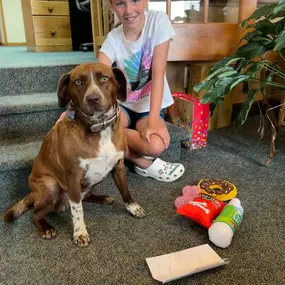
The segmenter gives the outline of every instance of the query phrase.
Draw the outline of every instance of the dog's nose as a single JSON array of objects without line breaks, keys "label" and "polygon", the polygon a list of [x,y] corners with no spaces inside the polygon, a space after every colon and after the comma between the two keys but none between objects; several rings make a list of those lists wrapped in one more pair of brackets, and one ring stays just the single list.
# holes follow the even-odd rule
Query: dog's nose
[{"label": "dog's nose", "polygon": [[87,98],[87,100],[88,104],[92,105],[96,105],[100,103],[100,96],[98,95],[89,95]]}]

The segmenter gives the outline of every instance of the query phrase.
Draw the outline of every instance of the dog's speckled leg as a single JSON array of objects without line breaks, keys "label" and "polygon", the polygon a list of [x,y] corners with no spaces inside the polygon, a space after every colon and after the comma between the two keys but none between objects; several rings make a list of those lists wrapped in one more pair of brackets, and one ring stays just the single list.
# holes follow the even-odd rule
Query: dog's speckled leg
[{"label": "dog's speckled leg", "polygon": [[124,159],[121,159],[114,167],[112,171],[112,175],[116,185],[122,196],[122,198],[125,204],[128,211],[135,217],[140,218],[144,218],[146,215],[146,213],[142,207],[140,206],[135,202],[133,200],[130,194],[127,183],[125,166],[124,165]]},{"label": "dog's speckled leg", "polygon": [[76,245],[81,246],[88,246],[90,242],[89,234],[88,234],[84,220],[84,215],[83,211],[82,202],[77,203],[73,202],[70,199],[70,205],[73,223],[74,229],[74,233],[73,238]]}]

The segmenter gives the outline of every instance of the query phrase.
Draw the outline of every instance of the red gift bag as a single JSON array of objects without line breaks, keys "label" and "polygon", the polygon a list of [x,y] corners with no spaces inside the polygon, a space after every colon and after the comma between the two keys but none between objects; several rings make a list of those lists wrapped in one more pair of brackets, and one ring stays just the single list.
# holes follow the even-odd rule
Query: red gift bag
[{"label": "red gift bag", "polygon": [[168,110],[168,118],[170,122],[178,126],[183,128],[189,132],[189,139],[182,142],[182,146],[188,149],[200,149],[205,147],[207,143],[208,128],[209,120],[209,104],[201,104],[200,100],[197,96],[178,92],[172,93],[174,99],[174,103]]}]

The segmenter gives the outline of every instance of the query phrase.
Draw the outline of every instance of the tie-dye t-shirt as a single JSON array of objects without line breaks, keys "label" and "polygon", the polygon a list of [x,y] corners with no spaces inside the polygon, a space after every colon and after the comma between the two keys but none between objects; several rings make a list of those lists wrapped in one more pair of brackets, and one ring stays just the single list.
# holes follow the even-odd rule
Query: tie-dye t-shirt
[{"label": "tie-dye t-shirt", "polygon": [[[114,29],[109,33],[100,50],[102,52],[108,56],[116,65],[124,71],[129,83],[127,101],[120,103],[131,110],[140,113],[149,111],[150,107],[150,102],[152,78],[152,71],[151,67],[152,63],[152,58],[155,46],[156,46],[170,39],[172,39],[175,34],[168,16],[164,12],[158,11],[145,11],[145,24],[140,38],[134,42],[130,42],[125,39],[121,25]],[[162,103],[162,108],[170,106],[173,102],[173,100],[167,80],[164,74],[164,93]]]}]

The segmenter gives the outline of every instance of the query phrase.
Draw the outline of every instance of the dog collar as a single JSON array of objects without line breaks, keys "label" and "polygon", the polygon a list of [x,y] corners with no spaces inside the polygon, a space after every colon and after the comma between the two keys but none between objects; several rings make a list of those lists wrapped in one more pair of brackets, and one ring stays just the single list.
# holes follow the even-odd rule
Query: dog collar
[{"label": "dog collar", "polygon": [[71,103],[70,107],[73,108],[74,111],[77,116],[90,126],[90,130],[93,132],[98,132],[104,130],[108,127],[114,124],[117,118],[119,117],[120,113],[120,107],[115,105],[113,107],[113,111],[111,115],[107,117],[103,117],[100,121],[97,117],[95,120],[92,116],[86,114],[79,109],[79,108],[72,106],[73,104]]}]

